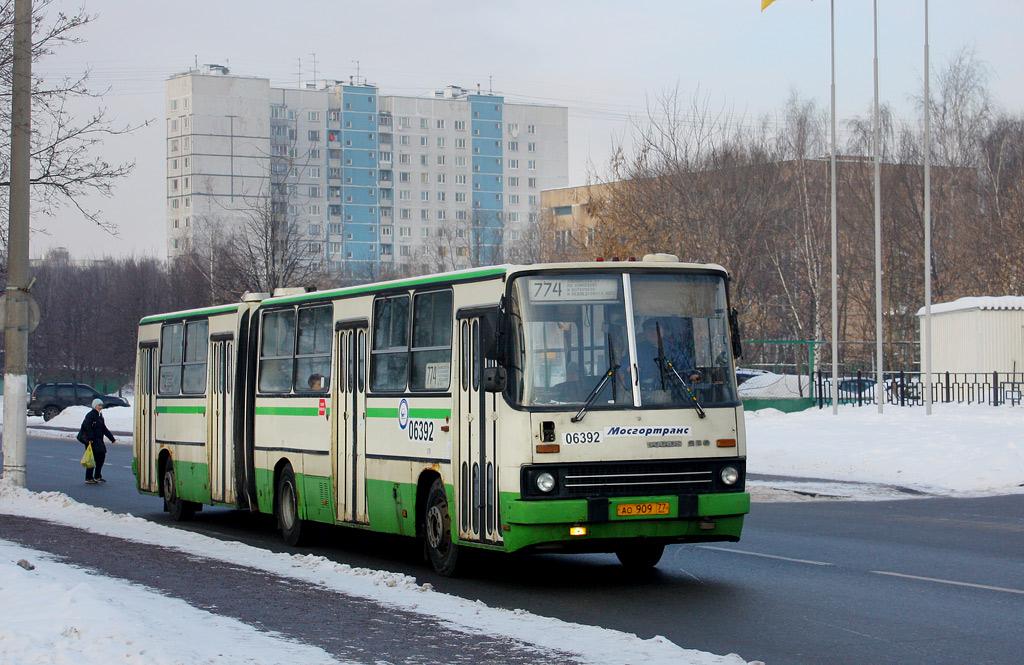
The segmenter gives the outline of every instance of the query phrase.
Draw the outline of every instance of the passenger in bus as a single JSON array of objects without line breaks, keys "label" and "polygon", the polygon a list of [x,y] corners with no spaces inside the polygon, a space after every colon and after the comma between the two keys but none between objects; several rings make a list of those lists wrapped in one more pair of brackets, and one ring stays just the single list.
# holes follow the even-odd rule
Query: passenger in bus
[{"label": "passenger in bus", "polygon": [[319,373],[314,373],[309,377],[308,381],[308,385],[310,390],[317,391],[321,391],[325,390],[324,379],[323,375]]}]

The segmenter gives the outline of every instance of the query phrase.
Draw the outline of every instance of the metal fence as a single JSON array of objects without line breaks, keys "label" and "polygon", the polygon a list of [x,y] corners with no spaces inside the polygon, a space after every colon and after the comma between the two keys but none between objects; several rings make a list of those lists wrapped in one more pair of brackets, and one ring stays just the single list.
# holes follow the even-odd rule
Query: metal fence
[{"label": "metal fence", "polygon": [[[885,374],[883,390],[876,390],[876,380],[873,374],[861,372],[852,375],[840,377],[834,391],[830,372],[818,371],[814,378],[814,398],[819,408],[831,406],[834,393],[840,404],[876,405],[879,397],[884,399],[885,403],[903,406],[923,405],[926,400],[926,386],[922,372],[902,372]],[[1024,372],[958,373],[932,373],[931,397],[933,403],[983,404],[995,406],[1021,406],[1024,395]]]}]

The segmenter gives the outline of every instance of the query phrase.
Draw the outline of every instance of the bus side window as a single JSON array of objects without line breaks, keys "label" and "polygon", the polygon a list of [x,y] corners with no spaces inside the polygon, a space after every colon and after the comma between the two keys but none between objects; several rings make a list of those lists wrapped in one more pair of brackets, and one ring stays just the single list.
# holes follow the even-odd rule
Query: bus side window
[{"label": "bus side window", "polygon": [[449,390],[451,377],[452,297],[452,291],[446,290],[424,293],[417,293],[414,299],[412,336],[410,389],[415,390]]},{"label": "bus side window", "polygon": [[185,345],[183,363],[183,375],[181,392],[187,394],[202,394],[206,392],[208,344],[208,320],[194,321],[185,323]]},{"label": "bus side window", "polygon": [[181,390],[181,376],[183,323],[175,323],[164,326],[161,332],[159,394],[164,395],[170,395],[179,394]]},{"label": "bus side window", "polygon": [[408,324],[409,320],[409,297],[407,294],[378,298],[374,304],[373,337],[370,364],[370,388],[374,391],[404,391],[407,383],[409,356]]},{"label": "bus side window", "polygon": [[262,336],[260,357],[259,392],[289,392],[292,383],[295,330],[295,309],[266,312],[263,317]]},{"label": "bus side window", "polygon": [[330,362],[332,309],[329,305],[309,308],[299,308],[298,314],[296,365],[294,388],[295,392],[324,392],[329,388],[331,372]]},{"label": "bus side window", "polygon": [[365,330],[360,329],[358,333],[357,368],[357,377],[358,389],[360,393],[365,392],[365,361],[366,339],[366,334]]},{"label": "bus side window", "polygon": [[461,326],[461,376],[462,390],[468,390],[470,371],[470,347],[469,322],[464,320]]}]

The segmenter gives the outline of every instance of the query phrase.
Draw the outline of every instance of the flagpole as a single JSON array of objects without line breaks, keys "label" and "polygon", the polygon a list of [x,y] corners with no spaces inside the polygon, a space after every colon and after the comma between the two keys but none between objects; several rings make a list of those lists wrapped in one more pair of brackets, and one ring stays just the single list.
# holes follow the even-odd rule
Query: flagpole
[{"label": "flagpole", "polygon": [[878,413],[882,414],[885,395],[884,388],[883,359],[883,335],[882,266],[881,229],[880,153],[879,140],[879,110],[877,0],[873,1],[874,14],[874,173],[875,270],[876,312],[876,377],[875,392],[878,409]]},{"label": "flagpole", "polygon": [[831,50],[831,150],[830,167],[831,189],[831,275],[832,319],[831,323],[832,351],[832,366],[831,370],[832,378],[831,390],[832,402],[832,411],[834,415],[838,415],[838,304],[837,281],[837,177],[836,116],[835,67],[835,29],[834,8],[835,0],[831,0],[830,18],[831,30],[830,36]]},{"label": "flagpole", "polygon": [[929,9],[928,0],[925,0],[925,28],[924,61],[925,76],[924,87],[925,107],[924,116],[924,222],[925,278],[925,327],[923,357],[925,380],[925,393],[926,415],[932,415],[932,371],[931,362],[932,358],[931,321],[932,290],[931,277],[931,188],[930,165],[930,99],[929,84],[930,76],[929,53]]}]

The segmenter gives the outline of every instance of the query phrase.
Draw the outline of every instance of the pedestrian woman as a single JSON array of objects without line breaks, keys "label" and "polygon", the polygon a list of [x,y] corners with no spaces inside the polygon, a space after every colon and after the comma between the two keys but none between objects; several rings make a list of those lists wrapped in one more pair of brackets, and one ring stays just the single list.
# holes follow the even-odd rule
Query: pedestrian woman
[{"label": "pedestrian woman", "polygon": [[82,425],[82,429],[86,434],[87,440],[92,447],[95,460],[95,468],[86,468],[86,484],[106,483],[102,475],[102,468],[104,463],[106,451],[104,440],[104,436],[110,439],[111,444],[116,440],[105,424],[102,414],[103,403],[101,399],[97,398],[92,401],[92,408],[86,416]]}]

